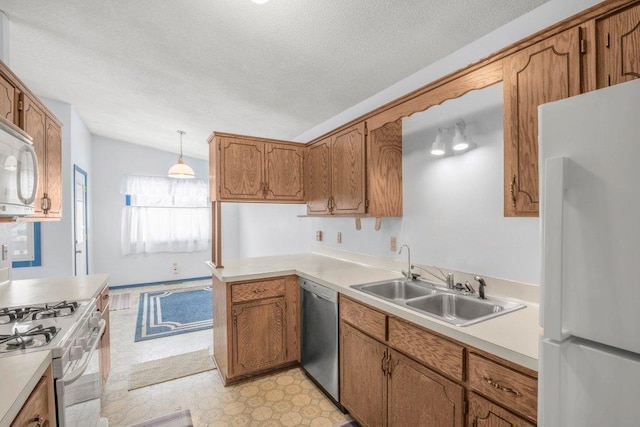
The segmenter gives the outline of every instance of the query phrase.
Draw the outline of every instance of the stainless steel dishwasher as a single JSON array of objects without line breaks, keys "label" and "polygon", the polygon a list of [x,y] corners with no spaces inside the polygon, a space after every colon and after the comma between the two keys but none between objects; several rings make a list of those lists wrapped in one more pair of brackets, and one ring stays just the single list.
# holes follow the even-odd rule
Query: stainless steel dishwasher
[{"label": "stainless steel dishwasher", "polygon": [[301,294],[301,364],[303,368],[315,381],[335,402],[339,402],[338,349],[338,293],[335,291],[306,279],[300,278]]}]

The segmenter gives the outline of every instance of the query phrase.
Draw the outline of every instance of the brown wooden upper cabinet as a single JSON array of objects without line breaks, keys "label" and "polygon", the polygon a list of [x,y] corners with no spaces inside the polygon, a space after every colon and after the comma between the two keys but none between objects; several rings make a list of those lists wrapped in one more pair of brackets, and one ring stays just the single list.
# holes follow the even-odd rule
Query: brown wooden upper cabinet
[{"label": "brown wooden upper cabinet", "polygon": [[640,3],[596,21],[597,87],[600,88],[625,82],[640,77]]},{"label": "brown wooden upper cabinet", "polygon": [[0,115],[12,123],[19,125],[18,120],[18,115],[16,114],[17,108],[18,91],[9,79],[0,74]]},{"label": "brown wooden upper cabinet", "polygon": [[504,216],[538,216],[539,202],[538,175],[538,120],[537,109],[539,105],[579,94],[581,89],[580,28],[574,27],[505,58],[503,65],[504,91],[504,169],[505,173],[504,186]]},{"label": "brown wooden upper cabinet", "polygon": [[216,201],[273,201],[299,203],[304,202],[303,168],[304,145],[296,143],[237,135],[215,133],[209,138],[210,148],[210,164],[211,198]]},{"label": "brown wooden upper cabinet", "polygon": [[24,93],[20,93],[20,125],[23,130],[32,137],[35,152],[38,160],[39,180],[36,200],[34,204],[35,214],[26,220],[60,219],[62,214],[62,185],[61,181],[62,165],[62,143],[61,124],[51,115],[46,113],[33,98]]},{"label": "brown wooden upper cabinet", "polygon": [[402,141],[401,122],[397,121],[386,125],[371,133],[367,132],[364,121],[310,144],[307,148],[305,169],[306,173],[307,214],[312,215],[372,216],[377,217],[402,216]]}]

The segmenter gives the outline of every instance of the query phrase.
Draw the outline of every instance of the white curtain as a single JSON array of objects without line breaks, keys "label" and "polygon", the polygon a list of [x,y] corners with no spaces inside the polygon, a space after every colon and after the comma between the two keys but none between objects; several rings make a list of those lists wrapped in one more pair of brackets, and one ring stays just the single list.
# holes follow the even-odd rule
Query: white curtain
[{"label": "white curtain", "polygon": [[210,208],[208,200],[208,183],[203,180],[183,180],[159,177],[128,176],[123,179],[122,192],[130,197],[130,205],[123,208],[121,246],[123,255],[142,253],[204,251],[210,247]]}]

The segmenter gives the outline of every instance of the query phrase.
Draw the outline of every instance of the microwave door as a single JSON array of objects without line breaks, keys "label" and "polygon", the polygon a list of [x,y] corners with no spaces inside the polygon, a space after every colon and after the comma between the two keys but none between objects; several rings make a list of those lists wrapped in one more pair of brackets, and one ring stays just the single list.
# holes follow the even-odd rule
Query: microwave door
[{"label": "microwave door", "polygon": [[17,194],[20,201],[24,204],[30,206],[32,205],[35,199],[38,185],[38,173],[37,160],[35,152],[31,146],[25,145],[20,149],[17,174]]}]

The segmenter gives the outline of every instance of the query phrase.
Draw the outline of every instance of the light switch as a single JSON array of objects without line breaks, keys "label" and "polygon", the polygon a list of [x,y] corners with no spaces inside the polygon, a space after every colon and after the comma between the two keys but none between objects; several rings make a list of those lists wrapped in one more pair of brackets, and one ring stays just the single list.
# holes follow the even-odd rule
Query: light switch
[{"label": "light switch", "polygon": [[397,238],[394,236],[390,238],[390,251],[395,252],[397,249]]}]

